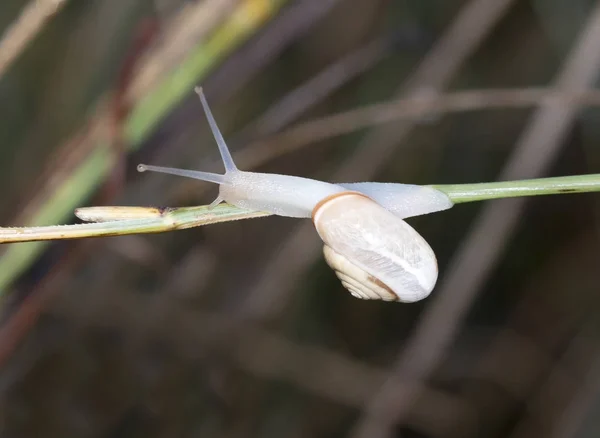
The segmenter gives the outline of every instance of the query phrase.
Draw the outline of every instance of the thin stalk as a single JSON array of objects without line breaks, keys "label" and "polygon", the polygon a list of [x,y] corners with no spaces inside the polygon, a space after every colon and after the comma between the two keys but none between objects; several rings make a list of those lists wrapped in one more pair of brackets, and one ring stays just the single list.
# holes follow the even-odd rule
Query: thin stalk
[{"label": "thin stalk", "polygon": [[33,242],[51,240],[64,240],[81,238],[115,236],[137,234],[158,233],[236,220],[261,217],[271,215],[268,213],[246,210],[226,204],[221,204],[214,207],[202,206],[167,209],[124,207],[94,207],[77,209],[78,216],[95,222],[70,225],[0,228],[0,243]]},{"label": "thin stalk", "polygon": [[544,178],[525,180],[484,183],[466,184],[432,185],[432,187],[446,193],[455,204],[462,203],[495,199],[516,197],[561,194],[595,192],[600,191],[600,173],[584,175]]},{"label": "thin stalk", "polygon": [[[189,228],[223,222],[269,216],[269,213],[246,210],[225,203],[215,206],[200,206],[170,209],[161,209],[142,207],[89,207],[77,209],[75,215],[90,223],[60,226],[45,226],[14,228],[0,228],[0,243],[33,242],[37,241],[70,239],[134,234],[157,233]],[[545,178],[526,180],[469,184],[434,185],[430,186],[447,194],[454,204],[514,197],[593,192],[600,192],[600,174]]]}]

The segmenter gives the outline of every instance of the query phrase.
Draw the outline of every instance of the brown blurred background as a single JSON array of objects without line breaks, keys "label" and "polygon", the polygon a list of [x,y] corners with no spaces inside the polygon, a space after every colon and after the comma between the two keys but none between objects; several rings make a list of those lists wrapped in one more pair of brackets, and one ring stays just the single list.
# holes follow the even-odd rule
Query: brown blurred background
[{"label": "brown blurred background", "polygon": [[[309,221],[273,217],[213,225],[170,233],[51,243],[28,263],[6,262],[7,246],[0,252],[3,304],[0,331],[0,434],[4,437],[594,437],[600,433],[600,242],[598,238],[598,195],[589,194],[464,204],[445,212],[409,220],[437,252],[440,270],[439,283],[429,299],[410,305],[360,301],[347,294],[321,256],[321,242]],[[198,205],[210,203],[218,190],[206,183],[134,171],[140,162],[221,172],[217,151],[192,85],[201,83],[240,168],[337,181],[377,181],[425,184],[465,183],[600,172],[600,112],[567,99],[545,100],[519,107],[484,106],[467,112],[431,112],[380,123],[367,119],[339,133],[333,120],[302,132],[286,130],[299,123],[412,96],[437,97],[456,90],[554,88],[565,91],[593,88],[600,69],[600,3],[590,0],[193,0],[1,1],[0,26],[4,35],[0,48],[0,225],[27,225],[38,217],[56,187],[76,174],[98,144],[110,152],[109,170],[93,173],[98,182],[69,200],[75,205]],[[30,27],[31,40],[7,60],[10,49],[16,26]],[[156,117],[137,136],[132,116],[156,109]],[[69,202],[51,203],[62,223],[76,223]],[[263,142],[284,131],[281,141]]]}]

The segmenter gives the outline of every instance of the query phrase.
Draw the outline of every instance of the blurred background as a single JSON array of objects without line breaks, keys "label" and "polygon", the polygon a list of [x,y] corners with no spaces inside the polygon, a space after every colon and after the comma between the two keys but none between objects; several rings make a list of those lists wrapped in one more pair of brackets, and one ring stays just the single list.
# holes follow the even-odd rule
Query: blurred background
[{"label": "blurred background", "polygon": [[[309,221],[271,216],[167,233],[59,242],[6,245],[0,248],[0,432],[4,437],[596,437],[600,431],[600,256],[598,195],[584,194],[470,203],[440,213],[408,220],[436,251],[441,275],[432,296],[415,304],[359,301],[346,292],[322,258],[321,242]],[[202,84],[220,127],[241,169],[290,174],[335,182],[374,181],[425,184],[468,183],[600,172],[600,113],[568,95],[594,88],[600,67],[600,2],[587,0],[157,0],[5,0],[0,3],[0,225],[17,226],[77,223],[73,208],[94,205],[185,206],[211,203],[217,186],[165,175],[136,173],[138,162],[222,172],[217,150],[193,87]],[[449,94],[469,91],[475,104],[459,112],[441,104]],[[422,101],[435,103],[417,112]]]}]

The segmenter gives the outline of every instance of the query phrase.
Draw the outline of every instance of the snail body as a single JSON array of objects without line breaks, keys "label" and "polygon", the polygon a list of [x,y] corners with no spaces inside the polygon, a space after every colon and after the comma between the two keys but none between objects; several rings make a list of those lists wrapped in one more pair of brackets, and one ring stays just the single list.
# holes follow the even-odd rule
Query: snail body
[{"label": "snail body", "polygon": [[223,201],[241,208],[267,212],[281,216],[312,219],[318,234],[325,244],[323,250],[326,261],[353,296],[364,299],[379,299],[387,301],[413,302],[426,298],[434,288],[438,273],[436,257],[428,243],[402,219],[452,208],[453,204],[443,192],[427,187],[404,184],[372,183],[358,183],[336,184],[294,176],[240,171],[235,164],[213,117],[201,89],[197,90],[226,169],[223,175],[206,172],[142,165],[137,166],[139,171],[153,171],[198,179],[219,184],[219,195],[211,205],[215,205]]}]

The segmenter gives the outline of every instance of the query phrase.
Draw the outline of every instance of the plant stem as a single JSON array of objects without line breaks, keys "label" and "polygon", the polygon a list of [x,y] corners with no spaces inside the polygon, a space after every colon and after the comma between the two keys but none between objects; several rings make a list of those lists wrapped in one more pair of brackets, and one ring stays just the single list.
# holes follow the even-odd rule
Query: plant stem
[{"label": "plant stem", "polygon": [[600,191],[600,174],[583,175],[524,180],[485,183],[465,184],[432,185],[432,187],[447,194],[455,204],[503,198],[545,195],[595,192]]}]

